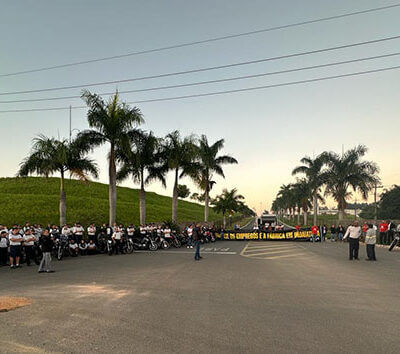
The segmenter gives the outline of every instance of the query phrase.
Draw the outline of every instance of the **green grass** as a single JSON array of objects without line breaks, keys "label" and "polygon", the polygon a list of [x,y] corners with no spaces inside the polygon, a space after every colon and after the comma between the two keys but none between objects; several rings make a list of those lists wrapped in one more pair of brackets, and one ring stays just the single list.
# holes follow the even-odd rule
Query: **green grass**
[{"label": "green grass", "polygon": [[[59,224],[58,204],[59,198],[59,178],[52,178],[30,177],[26,178],[0,178],[0,223],[8,225],[15,223],[23,223],[27,221],[44,225],[51,223]],[[72,223],[78,221],[85,225],[93,222],[97,224],[108,222],[108,185],[94,182],[87,183],[66,179],[65,188],[67,199],[67,222]],[[117,222],[139,224],[139,190],[123,187],[117,187]],[[171,198],[151,192],[146,192],[147,222],[160,222],[171,219]],[[204,207],[198,204],[179,200],[178,205],[178,222],[202,221],[204,216]],[[220,220],[221,216],[210,209],[210,221]]]}]

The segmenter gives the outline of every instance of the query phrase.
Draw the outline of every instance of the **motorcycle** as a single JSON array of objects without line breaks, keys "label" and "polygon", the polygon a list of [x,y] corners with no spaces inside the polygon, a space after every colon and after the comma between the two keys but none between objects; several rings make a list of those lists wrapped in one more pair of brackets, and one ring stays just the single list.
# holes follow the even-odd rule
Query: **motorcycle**
[{"label": "motorcycle", "polygon": [[155,237],[155,241],[158,247],[159,248],[165,250],[169,248],[170,247],[170,243],[165,239],[164,235],[163,235],[160,234]]},{"label": "motorcycle", "polygon": [[173,233],[172,232],[168,241],[170,245],[174,246],[176,248],[180,248],[182,246],[182,242],[181,241],[177,235]]},{"label": "motorcycle", "polygon": [[124,240],[123,247],[123,252],[129,254],[131,254],[133,251],[134,250],[133,241],[131,237],[126,236]]},{"label": "motorcycle", "polygon": [[115,246],[114,240],[111,238],[110,237],[107,241],[107,252],[110,257],[114,252]]},{"label": "motorcycle", "polygon": [[132,239],[133,247],[136,250],[141,250],[148,249],[152,251],[156,251],[158,249],[158,245],[155,241],[151,236],[145,235],[140,239],[136,238]]},{"label": "motorcycle", "polygon": [[400,232],[395,232],[393,241],[391,243],[389,247],[389,251],[392,251],[393,249],[396,245],[400,245]]},{"label": "motorcycle", "polygon": [[100,253],[102,254],[107,253],[107,238],[105,234],[100,234],[98,238],[98,241],[97,248],[99,252]]},{"label": "motorcycle", "polygon": [[60,262],[64,256],[68,256],[69,254],[69,245],[68,238],[60,237],[62,238],[57,238],[55,241],[54,251],[54,255]]}]

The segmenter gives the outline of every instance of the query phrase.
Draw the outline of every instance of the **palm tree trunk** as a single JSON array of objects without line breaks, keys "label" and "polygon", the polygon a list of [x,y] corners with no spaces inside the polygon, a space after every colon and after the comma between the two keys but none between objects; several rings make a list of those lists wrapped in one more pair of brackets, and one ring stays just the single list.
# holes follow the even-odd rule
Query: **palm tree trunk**
[{"label": "palm tree trunk", "polygon": [[115,149],[114,144],[111,144],[110,152],[109,157],[109,224],[112,225],[116,222],[116,172],[115,153]]},{"label": "palm tree trunk", "polygon": [[316,225],[317,225],[317,214],[318,204],[317,193],[315,192],[313,196],[313,210],[314,208],[313,213],[314,211],[313,224]]},{"label": "palm tree trunk", "polygon": [[175,222],[177,221],[177,214],[178,196],[178,179],[179,181],[178,173],[178,169],[176,169],[175,172],[175,181],[173,190],[172,207],[172,221]]},{"label": "palm tree trunk", "polygon": [[297,212],[297,223],[299,226],[300,222],[300,210],[298,207]]},{"label": "palm tree trunk", "polygon": [[145,193],[143,177],[143,170],[141,173],[141,179],[140,198],[140,224],[145,224],[146,220],[146,204]]},{"label": "palm tree trunk", "polygon": [[306,226],[307,224],[307,210],[303,209],[303,225]]},{"label": "palm tree trunk", "polygon": [[207,222],[208,222],[209,212],[209,193],[208,186],[205,191],[205,202],[204,217],[204,221]]},{"label": "palm tree trunk", "polygon": [[60,188],[59,208],[59,214],[60,222],[60,226],[66,224],[66,194],[64,188],[64,171],[61,171]]},{"label": "palm tree trunk", "polygon": [[342,223],[344,219],[344,215],[345,213],[343,209],[341,207],[338,212],[339,222],[340,223]]},{"label": "palm tree trunk", "polygon": [[223,226],[225,230],[226,228],[226,216],[227,215],[223,214]]}]

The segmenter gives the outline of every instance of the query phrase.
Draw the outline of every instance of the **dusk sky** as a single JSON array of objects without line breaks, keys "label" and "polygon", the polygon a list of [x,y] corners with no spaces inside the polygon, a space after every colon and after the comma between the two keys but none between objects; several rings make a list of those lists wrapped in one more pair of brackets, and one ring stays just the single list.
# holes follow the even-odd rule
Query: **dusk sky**
[{"label": "dusk sky", "polygon": [[[304,155],[314,156],[325,150],[340,152],[359,144],[367,144],[369,151],[366,158],[378,163],[383,186],[389,186],[400,182],[400,170],[397,153],[400,148],[400,69],[378,73],[298,85],[222,95],[138,104],[147,123],[141,127],[161,137],[178,128],[182,134],[206,134],[211,142],[221,138],[226,140],[224,152],[234,156],[240,163],[225,168],[226,179],[218,178],[212,197],[225,188],[236,188],[244,195],[249,206],[258,209],[269,208],[281,184],[295,181],[290,172]],[[105,1],[97,0],[42,1],[2,0],[0,7],[0,75],[83,60],[99,58],[283,25],[393,4],[393,1],[353,0],[307,0],[244,1],[234,0]],[[117,80],[228,64],[342,45],[400,35],[400,6],[382,11],[204,44],[54,70],[0,77],[0,93]],[[323,53],[199,73],[127,83],[88,87],[92,92],[138,89],[255,74],[400,52],[400,38],[389,41]],[[69,134],[69,111],[11,113],[0,113],[0,126],[2,145],[0,177],[14,176],[22,159],[28,154],[33,137],[40,133],[50,136],[67,138]],[[383,68],[400,65],[400,55],[388,58],[251,79],[149,92],[121,94],[121,98],[127,102],[260,86]],[[84,103],[79,99],[18,103],[0,103],[0,111],[20,109],[79,106]],[[0,101],[80,95],[81,88],[60,91],[10,95],[0,95]],[[107,145],[92,153],[101,170],[100,181],[107,183]],[[74,109],[72,113],[73,128],[80,130],[88,128],[85,109]],[[154,183],[146,189],[167,195],[172,195],[172,178],[166,188]],[[191,181],[185,178],[182,182],[195,191]],[[132,182],[126,181],[123,185],[134,187]],[[334,206],[333,201],[327,200],[328,206]]]}]

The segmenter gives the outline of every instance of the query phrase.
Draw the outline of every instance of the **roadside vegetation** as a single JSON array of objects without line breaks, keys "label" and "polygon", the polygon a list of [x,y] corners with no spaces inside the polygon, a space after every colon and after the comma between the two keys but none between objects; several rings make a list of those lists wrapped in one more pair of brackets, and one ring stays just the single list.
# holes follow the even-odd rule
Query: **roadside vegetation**
[{"label": "roadside vegetation", "polygon": [[[333,152],[324,152],[313,159],[307,156],[300,160],[302,164],[292,171],[292,175],[302,175],[295,182],[287,185],[282,185],[273,203],[272,208],[281,218],[287,215],[290,219],[294,220],[296,214],[298,215],[303,214],[303,225],[309,225],[308,216],[309,211],[313,209],[313,224],[318,223],[317,208],[318,210],[318,202],[323,202],[325,196],[330,196],[336,201],[338,210],[338,217],[335,222],[342,222],[346,220],[345,211],[348,201],[352,196],[354,192],[358,192],[365,201],[369,194],[379,182],[378,174],[379,170],[375,163],[363,159],[367,152],[367,147],[360,145],[339,155]],[[329,216],[326,215],[328,223]]]}]

